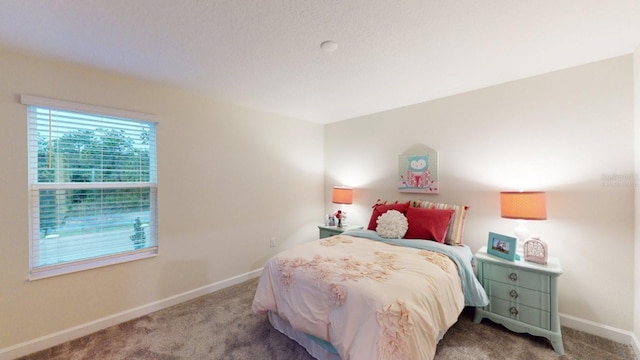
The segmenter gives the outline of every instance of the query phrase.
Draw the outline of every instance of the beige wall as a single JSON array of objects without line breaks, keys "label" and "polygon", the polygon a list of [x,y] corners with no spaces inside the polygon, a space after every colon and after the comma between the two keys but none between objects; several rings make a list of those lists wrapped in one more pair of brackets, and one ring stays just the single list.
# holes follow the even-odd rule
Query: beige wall
[{"label": "beige wall", "polygon": [[[561,259],[564,271],[559,281],[559,300],[561,313],[628,331],[633,330],[634,284],[634,189],[632,184],[607,180],[616,175],[634,175],[634,161],[632,56],[625,56],[372,115],[331,124],[325,128],[325,193],[333,184],[355,186],[354,203],[349,210],[349,223],[367,224],[371,211],[370,207],[377,198],[400,199],[420,198],[470,206],[465,232],[465,241],[474,251],[486,244],[488,231],[511,234],[515,225],[512,221],[500,218],[498,192],[502,190],[542,190],[548,193],[548,221],[529,222],[529,227],[548,243],[551,255]],[[425,144],[439,151],[441,194],[437,195],[401,194],[397,192],[398,155],[414,144]],[[333,209],[329,198],[325,197],[326,208]]]},{"label": "beige wall", "polygon": [[[92,69],[48,61],[0,49],[0,255],[0,349],[11,346],[144,305],[260,268],[268,257],[291,243],[317,238],[317,225],[323,213],[323,126],[221,103],[191,93]],[[155,114],[161,118],[158,128],[159,228],[160,255],[154,258],[46,279],[28,282],[28,246],[26,108],[18,102],[22,93]],[[280,246],[270,249],[268,240],[274,236]]]},{"label": "beige wall", "polygon": [[[378,198],[396,199],[423,198],[471,205],[464,238],[474,251],[484,244],[488,231],[510,233],[515,225],[499,217],[498,191],[523,188],[548,191],[549,220],[529,224],[549,243],[551,255],[561,258],[565,272],[560,279],[560,312],[625,330],[633,330],[634,243],[633,186],[604,181],[603,175],[633,175],[634,163],[632,56],[626,56],[373,115],[323,126],[221,103],[191,93],[96,70],[38,59],[0,49],[0,200],[0,349],[163,299],[259,268],[271,254],[296,242],[316,238],[320,214],[335,210],[328,196],[331,185],[356,186],[355,203],[349,210],[349,224],[367,223],[371,204]],[[26,129],[26,111],[17,98],[22,93],[156,114],[161,118],[158,130],[159,184],[159,230],[161,254],[155,258],[36,281],[28,283]],[[426,144],[440,151],[441,193],[434,196],[399,194],[396,189],[397,156],[413,144]],[[635,333],[640,329],[640,310],[636,306]],[[280,246],[272,250],[267,243],[275,236]],[[640,263],[640,247],[636,239],[636,259]]]}]

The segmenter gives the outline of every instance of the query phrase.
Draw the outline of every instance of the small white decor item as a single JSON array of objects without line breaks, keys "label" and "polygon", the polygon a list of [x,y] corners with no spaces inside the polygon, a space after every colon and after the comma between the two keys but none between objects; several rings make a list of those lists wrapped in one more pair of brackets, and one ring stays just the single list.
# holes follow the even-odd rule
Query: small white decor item
[{"label": "small white decor item", "polygon": [[383,214],[378,217],[376,231],[378,235],[384,238],[389,238],[398,239],[403,238],[406,233],[408,229],[408,221],[406,217],[400,212],[396,210],[389,210]]},{"label": "small white decor item", "polygon": [[548,256],[548,249],[546,244],[537,236],[533,236],[528,240],[524,244],[524,257],[526,261],[542,264],[546,264]]}]

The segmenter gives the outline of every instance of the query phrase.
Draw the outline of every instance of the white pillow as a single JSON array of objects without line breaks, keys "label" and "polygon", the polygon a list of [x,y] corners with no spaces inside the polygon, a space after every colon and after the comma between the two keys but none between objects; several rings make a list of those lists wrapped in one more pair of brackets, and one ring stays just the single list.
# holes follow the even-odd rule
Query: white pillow
[{"label": "white pillow", "polygon": [[408,227],[408,222],[406,217],[400,212],[396,210],[389,210],[383,214],[378,217],[377,222],[376,232],[382,237],[387,238],[393,238],[398,239],[403,238],[407,231]]}]

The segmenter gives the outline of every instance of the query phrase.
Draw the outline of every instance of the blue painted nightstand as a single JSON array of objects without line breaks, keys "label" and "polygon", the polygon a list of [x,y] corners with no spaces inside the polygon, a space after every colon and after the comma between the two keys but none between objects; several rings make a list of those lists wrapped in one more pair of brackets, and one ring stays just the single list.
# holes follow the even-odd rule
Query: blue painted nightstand
[{"label": "blue painted nightstand", "polygon": [[482,319],[486,318],[498,323],[515,332],[526,333],[547,338],[557,353],[563,356],[564,350],[558,311],[557,288],[557,280],[562,272],[561,264],[557,258],[549,257],[546,265],[538,264],[521,260],[511,262],[486,254],[486,247],[482,247],[475,255],[477,263],[478,279],[485,289],[490,299],[490,305],[475,309],[474,323],[480,323]]},{"label": "blue painted nightstand", "polygon": [[364,226],[354,225],[356,226],[348,225],[339,228],[335,226],[330,226],[320,225],[318,226],[319,230],[319,237],[320,239],[340,234],[346,230],[351,229],[362,229],[363,227]]}]

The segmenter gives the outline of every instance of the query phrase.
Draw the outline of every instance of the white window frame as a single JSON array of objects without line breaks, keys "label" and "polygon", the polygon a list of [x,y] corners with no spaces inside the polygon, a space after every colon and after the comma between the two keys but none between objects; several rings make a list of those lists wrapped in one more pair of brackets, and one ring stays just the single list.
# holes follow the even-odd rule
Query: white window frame
[{"label": "white window frame", "polygon": [[[149,182],[99,182],[77,183],[38,183],[37,164],[38,151],[32,149],[32,136],[36,136],[29,130],[29,196],[30,200],[29,213],[29,280],[34,280],[121,263],[158,256],[157,217],[157,140],[152,142],[151,150],[153,163]],[[150,214],[149,235],[152,246],[126,252],[57,264],[40,266],[34,260],[39,258],[40,234],[40,198],[40,190],[73,189],[123,189],[126,188],[150,188]],[[24,105],[110,117],[126,118],[136,121],[154,123],[154,128],[158,121],[158,117],[154,115],[53,99],[29,95],[21,95],[20,101]]]}]

